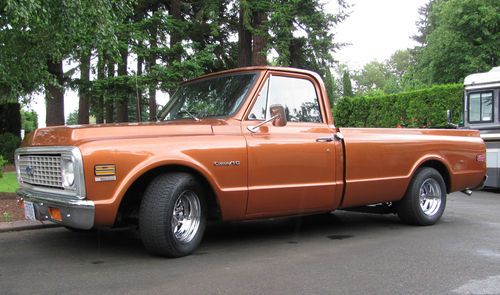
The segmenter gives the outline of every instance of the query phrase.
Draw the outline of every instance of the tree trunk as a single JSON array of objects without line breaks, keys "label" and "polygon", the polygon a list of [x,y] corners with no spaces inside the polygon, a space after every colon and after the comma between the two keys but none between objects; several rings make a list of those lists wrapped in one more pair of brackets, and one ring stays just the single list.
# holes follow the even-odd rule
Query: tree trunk
[{"label": "tree trunk", "polygon": [[[128,122],[128,97],[129,93],[122,92],[120,97],[117,101],[117,111],[116,122]],[[118,76],[125,77],[127,76],[128,54],[128,48],[120,49],[121,62],[118,66]]]},{"label": "tree trunk", "polygon": [[[173,19],[178,22],[182,20],[181,16],[180,1],[181,0],[171,0],[170,9],[170,13]],[[182,35],[175,29],[171,32],[170,37],[170,48],[173,49],[176,45],[182,41]],[[174,51],[170,59],[170,64],[172,64],[172,61],[180,61],[181,59],[181,55],[177,52]]]},{"label": "tree trunk", "polygon": [[[141,123],[142,119],[142,91],[137,88],[138,86],[137,79],[142,76],[143,59],[141,56],[137,56],[137,63],[136,84],[136,106],[137,110],[136,115],[136,121]],[[142,43],[140,45],[142,48]]]},{"label": "tree trunk", "polygon": [[[151,53],[148,59],[148,68],[150,76],[156,63],[157,53],[156,55],[157,43],[157,29],[154,25],[150,33],[150,51]],[[153,82],[149,87],[149,121],[156,121],[157,116],[156,93],[156,82],[152,78]]]},{"label": "tree trunk", "polygon": [[[112,123],[114,122],[113,117],[114,111],[113,100],[111,97],[107,97],[105,101],[105,123]],[[113,78],[115,75],[114,63],[110,57],[108,57],[107,60],[108,61],[107,70],[108,78]]]},{"label": "tree trunk", "polygon": [[[259,34],[253,34],[252,39],[253,37],[252,52],[252,65],[267,65],[267,39],[263,35],[263,33]],[[255,12],[253,18],[252,27],[257,30],[261,29],[261,26],[264,21],[267,20],[267,14],[264,12]]]},{"label": "tree trunk", "polygon": [[246,11],[244,7],[240,4],[239,16],[238,35],[238,66],[242,67],[246,66],[250,66],[252,63],[251,58],[252,60],[252,35],[250,31],[246,28],[245,23],[245,15]]},{"label": "tree trunk", "polygon": [[78,124],[89,124],[89,108],[90,110],[89,101],[89,91],[90,69],[90,64],[91,54],[90,50],[83,52],[82,53],[80,59],[80,74],[79,97]]},{"label": "tree trunk", "polygon": [[[96,97],[96,101],[97,99],[95,110],[96,108],[96,124],[100,124],[104,123],[104,97],[102,93],[102,92]],[[101,80],[105,79],[105,66],[106,62],[103,51],[98,53],[97,74],[97,80]]]},{"label": "tree trunk", "polygon": [[46,126],[65,125],[64,108],[64,86],[63,65],[62,61],[56,62],[48,59],[47,64],[49,74],[55,77],[56,85],[50,83],[46,85],[46,89],[45,93],[46,97]]}]

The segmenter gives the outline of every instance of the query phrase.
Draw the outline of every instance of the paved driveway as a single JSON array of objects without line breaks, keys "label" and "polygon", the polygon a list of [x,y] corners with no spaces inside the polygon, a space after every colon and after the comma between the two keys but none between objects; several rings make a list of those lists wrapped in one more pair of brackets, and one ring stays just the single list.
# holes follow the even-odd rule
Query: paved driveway
[{"label": "paved driveway", "polygon": [[500,194],[485,192],[475,193],[471,198],[459,193],[449,196],[447,208],[441,222],[432,227],[415,227],[401,224],[396,216],[340,212],[328,215],[229,224],[210,226],[201,247],[193,256],[177,259],[167,259],[149,256],[144,250],[139,239],[129,232],[103,231],[84,234],[73,233],[61,228],[5,233],[0,234],[0,294],[244,294],[500,294]]}]

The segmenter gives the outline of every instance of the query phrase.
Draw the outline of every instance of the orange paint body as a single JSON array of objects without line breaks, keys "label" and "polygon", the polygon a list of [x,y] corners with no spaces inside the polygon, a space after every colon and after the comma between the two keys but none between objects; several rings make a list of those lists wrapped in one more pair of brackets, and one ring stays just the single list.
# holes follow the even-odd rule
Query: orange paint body
[{"label": "orange paint body", "polygon": [[[327,212],[337,209],[400,200],[404,195],[414,173],[423,164],[432,161],[442,163],[449,175],[449,192],[472,188],[480,184],[486,172],[485,162],[477,161],[477,156],[486,154],[485,146],[477,131],[463,130],[335,128],[324,85],[317,74],[303,70],[268,67],[250,67],[207,75],[211,76],[249,71],[259,73],[241,108],[229,118],[193,120],[189,119],[155,123],[116,124],[66,127],[62,126],[39,129],[25,138],[23,146],[77,146],[82,153],[85,179],[86,198],[95,202],[95,226],[111,226],[115,223],[119,207],[127,191],[142,175],[156,168],[165,166],[186,167],[203,176],[214,192],[223,220],[240,220],[278,216]],[[290,76],[311,80],[320,100],[322,123],[289,122],[282,128],[265,123],[254,134],[246,128],[257,123],[246,119],[268,75]],[[95,165],[116,165],[116,180],[97,182],[94,173]],[[316,142],[318,138],[333,136],[338,133],[343,133],[344,141]],[[240,165],[218,165],[214,163],[237,161]]]}]

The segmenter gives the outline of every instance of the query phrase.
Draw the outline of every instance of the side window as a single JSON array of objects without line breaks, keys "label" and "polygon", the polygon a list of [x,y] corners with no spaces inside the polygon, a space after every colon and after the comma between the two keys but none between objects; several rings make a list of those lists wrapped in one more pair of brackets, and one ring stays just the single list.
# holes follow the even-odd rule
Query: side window
[{"label": "side window", "polygon": [[489,122],[493,121],[493,97],[492,92],[482,92],[478,93],[469,93],[469,122]]},{"label": "side window", "polygon": [[279,76],[271,76],[261,90],[256,102],[253,107],[248,119],[253,120],[264,120],[270,117],[269,108],[271,105],[278,104],[282,105],[285,109],[287,117],[287,121],[292,122],[308,122],[321,123],[321,114],[317,95],[314,86],[311,81],[305,79]]},{"label": "side window", "polygon": [[249,120],[262,120],[262,121],[266,119],[267,101],[269,86],[269,78],[265,83],[261,90],[253,107],[248,117]]}]

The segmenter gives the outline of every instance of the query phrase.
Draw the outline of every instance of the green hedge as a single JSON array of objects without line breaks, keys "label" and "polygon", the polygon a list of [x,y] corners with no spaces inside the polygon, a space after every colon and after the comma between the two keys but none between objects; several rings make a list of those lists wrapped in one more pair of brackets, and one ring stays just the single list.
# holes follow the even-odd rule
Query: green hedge
[{"label": "green hedge", "polygon": [[3,176],[3,171],[4,165],[5,165],[7,161],[6,162],[0,154],[0,178],[4,177]]},{"label": "green hedge", "polygon": [[0,133],[11,133],[15,135],[20,136],[21,125],[21,121],[20,104],[18,103],[0,103]]},{"label": "green hedge", "polygon": [[453,123],[460,123],[463,106],[463,84],[449,84],[445,85],[440,85],[429,88],[389,95],[377,95],[367,96],[345,97],[339,100],[333,110],[336,127],[396,127],[400,125],[403,127],[443,127],[447,125],[447,109],[452,110],[453,118]]},{"label": "green hedge", "polygon": [[6,159],[9,163],[13,164],[14,162],[14,155],[15,149],[17,149],[20,145],[21,141],[20,137],[15,135],[11,133],[3,133],[1,134],[0,135],[0,157],[1,155],[5,161]]}]

